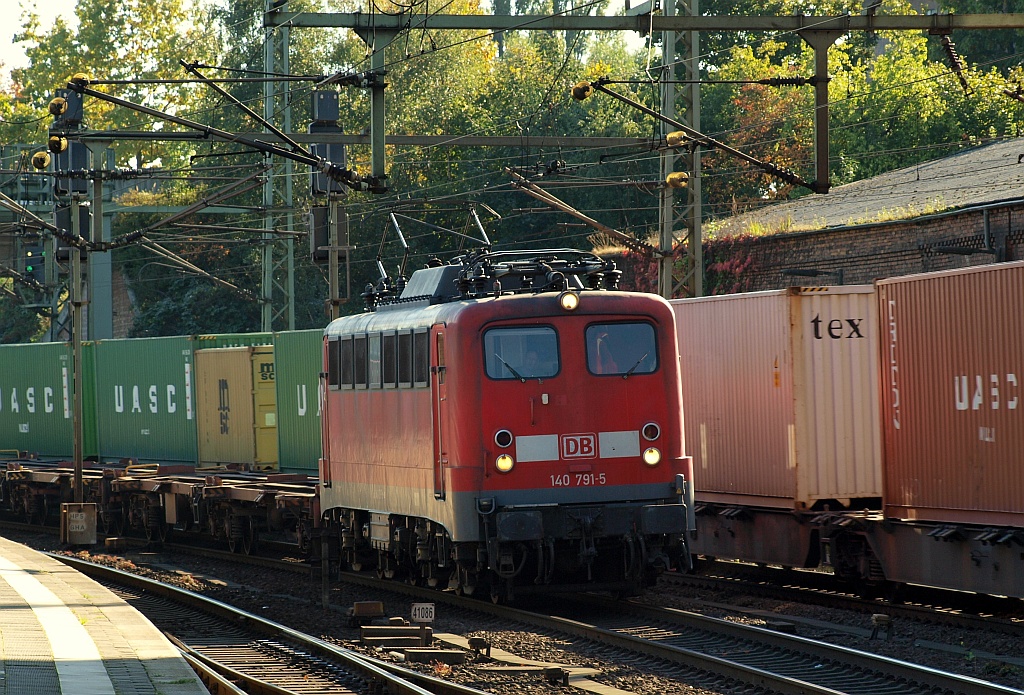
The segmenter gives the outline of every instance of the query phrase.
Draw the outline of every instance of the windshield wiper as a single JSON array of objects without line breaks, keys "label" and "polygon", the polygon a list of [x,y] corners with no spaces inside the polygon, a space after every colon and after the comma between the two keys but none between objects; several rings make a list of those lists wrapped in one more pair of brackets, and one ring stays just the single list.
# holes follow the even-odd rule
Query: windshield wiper
[{"label": "windshield wiper", "polygon": [[639,367],[642,361],[649,355],[649,351],[642,355],[630,369],[623,375],[623,379],[626,379],[633,374],[635,370]]},{"label": "windshield wiper", "polygon": [[494,355],[512,374],[515,378],[519,379],[522,383],[526,383],[527,379],[521,375],[507,362],[499,355],[496,352]]}]

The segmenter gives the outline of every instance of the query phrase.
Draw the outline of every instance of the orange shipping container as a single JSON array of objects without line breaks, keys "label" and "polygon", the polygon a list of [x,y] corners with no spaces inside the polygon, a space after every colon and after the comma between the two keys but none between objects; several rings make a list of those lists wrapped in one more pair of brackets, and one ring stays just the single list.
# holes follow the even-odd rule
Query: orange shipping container
[{"label": "orange shipping container", "polygon": [[1024,526],[1024,261],[889,279],[877,283],[881,325],[885,478],[885,512],[891,517],[942,522]]},{"label": "orange shipping container", "polygon": [[695,485],[698,501],[789,509],[806,509],[835,500],[844,505],[880,499],[882,492],[877,370],[878,348],[873,287],[867,286],[802,288],[671,301],[676,317],[681,366],[686,453],[693,456]]}]

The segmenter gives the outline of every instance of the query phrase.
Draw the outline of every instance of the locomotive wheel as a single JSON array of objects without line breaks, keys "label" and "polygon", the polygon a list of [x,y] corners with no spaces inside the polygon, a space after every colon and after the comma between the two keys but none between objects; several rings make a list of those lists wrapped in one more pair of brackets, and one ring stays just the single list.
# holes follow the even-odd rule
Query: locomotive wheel
[{"label": "locomotive wheel", "polygon": [[451,576],[451,572],[449,571],[440,569],[433,565],[429,566],[429,573],[425,581],[427,587],[434,588],[445,588],[448,586]]},{"label": "locomotive wheel", "polygon": [[473,596],[476,590],[477,574],[461,566],[458,569],[459,580],[456,589],[457,596]]},{"label": "locomotive wheel", "polygon": [[376,571],[378,579],[394,579],[397,573],[394,560],[385,552],[379,550]]}]

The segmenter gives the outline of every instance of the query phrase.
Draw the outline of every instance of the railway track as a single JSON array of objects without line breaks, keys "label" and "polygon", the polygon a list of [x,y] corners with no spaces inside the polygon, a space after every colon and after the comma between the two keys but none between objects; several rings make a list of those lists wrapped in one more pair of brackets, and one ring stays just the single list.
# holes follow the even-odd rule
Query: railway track
[{"label": "railway track", "polygon": [[[365,585],[375,592],[395,594],[438,603],[448,610],[468,615],[457,619],[464,624],[486,624],[486,619],[471,616],[485,614],[503,628],[545,633],[554,642],[570,641],[587,653],[600,654],[605,663],[631,663],[646,671],[695,686],[724,691],[753,687],[776,693],[922,694],[961,693],[972,695],[1003,693],[1020,695],[1023,691],[802,638],[674,610],[609,600],[598,596],[558,596],[558,615],[549,615],[551,601],[532,612],[459,597],[449,593],[378,580],[370,575],[345,573],[341,581]],[[266,563],[267,559],[191,547],[187,551],[251,564]],[[310,568],[303,564],[272,562],[273,567],[310,575]]]},{"label": "railway track", "polygon": [[396,695],[485,695],[481,691],[379,662],[217,601],[128,573],[58,554],[53,557],[100,581],[136,608],[176,642],[182,651],[234,682],[242,682],[245,692],[284,695],[340,694],[367,695],[385,692]]},{"label": "railway track", "polygon": [[559,615],[589,626],[599,640],[618,640],[625,637],[643,653],[685,663],[723,663],[724,667],[750,677],[749,683],[759,682],[779,692],[844,693],[848,695],[901,695],[955,693],[966,695],[993,695],[997,693],[1022,693],[1019,690],[839,646],[678,610],[658,608],[588,596],[583,598],[567,597],[559,601]]},{"label": "railway track", "polygon": [[901,587],[882,596],[857,595],[839,585],[830,575],[815,572],[759,567],[720,561],[704,573],[690,575],[666,572],[658,580],[664,584],[682,589],[696,588],[735,593],[872,614],[883,612],[890,617],[909,619],[961,628],[982,629],[1024,638],[1024,600],[958,593],[921,587]]},{"label": "railway track", "polygon": [[[544,613],[485,603],[417,587],[387,587],[422,600],[433,600],[463,609],[487,613],[507,624],[512,621],[546,631],[553,640],[582,639],[592,642],[606,661],[635,662],[638,654],[648,660],[645,666],[697,686],[729,689],[742,685],[782,694],[859,695],[946,695],[953,692],[964,695],[1022,695],[1024,691],[848,648],[681,611],[648,606],[587,594],[561,595],[543,605]],[[345,580],[375,583],[375,579],[345,574]]]}]

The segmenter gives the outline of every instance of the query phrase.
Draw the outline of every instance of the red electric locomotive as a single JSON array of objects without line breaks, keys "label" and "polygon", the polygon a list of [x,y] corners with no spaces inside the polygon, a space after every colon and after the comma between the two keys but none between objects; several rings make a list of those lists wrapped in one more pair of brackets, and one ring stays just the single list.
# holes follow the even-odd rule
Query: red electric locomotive
[{"label": "red electric locomotive", "polygon": [[613,264],[585,252],[557,250],[520,253],[483,251],[415,272],[404,286],[389,288],[386,282],[365,294],[372,311],[331,322],[324,338],[323,456],[320,465],[325,532],[338,540],[343,567],[376,567],[378,574],[508,601],[516,594],[545,589],[602,589],[624,594],[637,593],[663,569],[688,561],[687,532],[693,529],[691,459],[683,455],[682,412],[673,314],[667,302],[653,295],[617,291],[618,272]]}]

